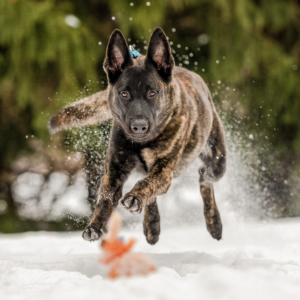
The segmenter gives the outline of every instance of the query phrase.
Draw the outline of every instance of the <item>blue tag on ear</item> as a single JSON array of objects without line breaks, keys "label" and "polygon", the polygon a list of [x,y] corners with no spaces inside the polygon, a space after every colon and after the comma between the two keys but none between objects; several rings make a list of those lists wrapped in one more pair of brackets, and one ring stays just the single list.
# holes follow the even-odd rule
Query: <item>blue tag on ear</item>
[{"label": "blue tag on ear", "polygon": [[131,57],[134,58],[140,57],[142,55],[130,45],[129,48]]}]

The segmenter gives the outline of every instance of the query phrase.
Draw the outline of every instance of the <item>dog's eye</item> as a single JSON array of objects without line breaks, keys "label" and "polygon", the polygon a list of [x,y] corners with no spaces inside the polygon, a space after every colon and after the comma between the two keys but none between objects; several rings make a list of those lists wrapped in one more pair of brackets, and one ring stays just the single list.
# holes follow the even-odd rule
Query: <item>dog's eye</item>
[{"label": "dog's eye", "polygon": [[128,99],[129,97],[129,93],[127,91],[123,91],[122,93],[121,91],[121,96],[124,98]]},{"label": "dog's eye", "polygon": [[148,96],[149,98],[153,97],[157,94],[156,91],[152,91],[154,90],[148,92]]}]

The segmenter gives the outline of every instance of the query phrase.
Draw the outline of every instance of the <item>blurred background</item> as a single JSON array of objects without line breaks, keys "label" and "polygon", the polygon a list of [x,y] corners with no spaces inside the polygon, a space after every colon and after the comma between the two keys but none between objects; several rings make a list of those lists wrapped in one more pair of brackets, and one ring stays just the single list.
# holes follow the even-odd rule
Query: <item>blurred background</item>
[{"label": "blurred background", "polygon": [[[155,27],[161,27],[168,36],[177,65],[187,68],[201,75],[209,86],[219,113],[225,125],[228,149],[228,171],[224,179],[217,188],[217,201],[223,210],[259,218],[272,218],[300,216],[299,178],[300,173],[300,1],[292,0],[132,0],[87,0],[83,1],[59,0],[0,0],[0,232],[9,233],[33,230],[78,230],[83,228],[90,216],[93,199],[89,195],[87,184],[91,189],[94,174],[100,169],[107,147],[110,124],[88,127],[60,133],[51,137],[47,129],[47,124],[52,114],[67,104],[106,88],[107,82],[102,66],[110,33],[117,27],[122,31],[128,42],[145,55],[150,36]],[[197,209],[196,219],[202,217],[200,194],[198,188],[185,189],[177,182],[165,204],[161,204],[163,213],[172,209],[171,202],[178,204],[172,215],[177,221],[185,218]],[[185,174],[184,187],[194,178],[197,183],[197,172],[189,169]],[[190,198],[184,205],[178,198]]]}]

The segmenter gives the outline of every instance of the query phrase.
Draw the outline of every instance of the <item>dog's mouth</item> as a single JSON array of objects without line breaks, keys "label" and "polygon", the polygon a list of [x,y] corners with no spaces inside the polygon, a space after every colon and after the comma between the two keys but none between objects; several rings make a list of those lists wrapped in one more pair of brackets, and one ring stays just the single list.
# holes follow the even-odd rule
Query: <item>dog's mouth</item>
[{"label": "dog's mouth", "polygon": [[149,132],[145,134],[130,134],[130,139],[131,139],[136,142],[142,142],[146,141],[149,137],[150,136],[150,132]]},{"label": "dog's mouth", "polygon": [[131,123],[124,125],[126,124],[120,122],[127,139],[137,143],[144,143],[151,140],[155,131],[155,126],[154,122],[148,122],[147,126],[144,126],[147,128],[143,128],[142,124],[137,124],[137,128],[135,128],[135,125],[129,124]]}]

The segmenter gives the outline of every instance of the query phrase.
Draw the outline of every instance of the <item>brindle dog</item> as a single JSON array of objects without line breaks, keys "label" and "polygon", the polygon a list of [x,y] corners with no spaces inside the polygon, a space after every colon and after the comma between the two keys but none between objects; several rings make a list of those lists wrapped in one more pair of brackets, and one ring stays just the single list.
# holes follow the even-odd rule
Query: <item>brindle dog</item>
[{"label": "brindle dog", "polygon": [[[208,88],[200,76],[183,68],[174,66],[174,60],[167,38],[161,29],[157,28],[152,34],[149,45],[147,55],[135,59],[131,58],[128,46],[121,32],[117,29],[111,35],[104,64],[109,84],[107,90],[95,94],[72,104],[59,111],[50,121],[50,127],[53,132],[76,126],[96,124],[112,118],[113,122],[105,167],[105,174],[102,178],[95,209],[91,221],[83,233],[83,239],[90,241],[98,240],[106,229],[107,221],[120,201],[123,206],[132,213],[141,213],[144,208],[144,232],[148,243],[154,244],[158,241],[160,232],[160,217],[156,201],[156,197],[167,192],[173,178],[198,157],[203,161],[203,167],[199,168],[201,193],[204,203],[204,213],[208,230],[214,239],[220,240],[222,235],[222,224],[214,196],[213,183],[223,176],[226,166],[226,151],[223,127],[214,105]],[[136,183],[132,190],[122,197],[123,184],[134,169],[142,170],[147,176]]]}]

